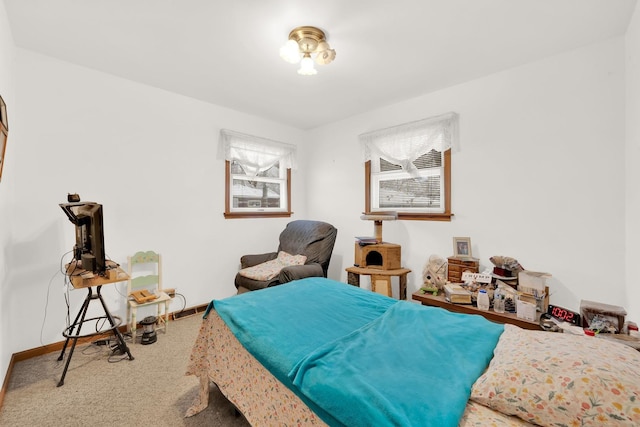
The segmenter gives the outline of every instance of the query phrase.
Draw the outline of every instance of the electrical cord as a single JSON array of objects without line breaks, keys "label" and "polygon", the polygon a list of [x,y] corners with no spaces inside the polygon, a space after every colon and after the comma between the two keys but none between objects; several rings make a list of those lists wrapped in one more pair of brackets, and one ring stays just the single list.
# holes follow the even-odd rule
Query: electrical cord
[{"label": "electrical cord", "polygon": [[126,282],[116,283],[114,287],[115,291],[127,301],[130,299],[129,296],[124,293],[120,290],[120,286],[125,287],[127,286],[127,282],[125,281]]},{"label": "electrical cord", "polygon": [[[74,249],[63,254],[60,259],[60,263],[59,272],[63,274],[64,280],[64,287],[66,291],[64,295],[65,299],[66,309],[66,323],[67,329],[70,325],[70,311],[69,288],[69,279],[67,273],[66,268],[64,268],[64,258],[70,253],[74,252]],[[75,255],[69,263],[69,265],[73,263],[73,267],[72,274],[77,267],[77,263],[75,263]],[[47,295],[47,307],[48,305],[49,292]],[[46,308],[45,310],[45,320],[46,318]]]},{"label": "electrical cord", "polygon": [[100,353],[102,351],[94,346],[84,346],[84,348],[82,348],[81,353],[84,355],[89,355],[89,356]]},{"label": "electrical cord", "polygon": [[[129,358],[125,350],[117,343],[112,345],[111,344],[110,349],[111,353],[108,358],[108,362],[111,363],[117,363],[123,360],[129,360]],[[113,357],[116,356],[120,356],[122,357],[115,358]]]},{"label": "electrical cord", "polygon": [[[80,272],[76,273],[78,269],[78,260],[75,258],[75,250],[71,250],[63,254],[60,260],[60,273],[62,273],[64,277],[64,284],[66,291],[64,295],[66,308],[66,327],[67,329],[71,326],[70,315],[71,317],[70,308],[70,277],[79,276]],[[100,321],[96,321],[95,327],[95,331],[99,332],[104,326],[107,319],[106,317]],[[71,253],[74,253],[73,259],[67,263],[64,262],[64,257]],[[54,277],[58,273],[58,271],[50,281],[47,296],[47,305],[48,307],[49,293],[49,289]],[[42,332],[44,328],[44,319],[41,331],[41,345],[42,343]],[[45,321],[46,319],[46,306],[45,308]],[[64,266],[69,265],[69,270]],[[79,271],[84,271],[80,269]]]},{"label": "electrical cord", "polygon": [[56,272],[51,278],[48,285],[46,296],[44,312],[43,320],[42,322],[40,334],[40,342],[43,347],[44,347],[43,338],[44,327],[46,322],[48,306],[49,304],[50,292],[53,281],[58,274],[60,272]]},{"label": "electrical cord", "polygon": [[[59,270],[54,273],[49,282],[47,290],[43,320],[40,333],[40,342],[44,347],[43,336],[44,326],[46,322],[47,311],[49,303],[51,286],[58,273],[62,274],[64,278],[64,286],[65,290],[64,297],[66,308],[66,328],[70,328],[70,318],[71,314],[70,309],[70,287],[71,289],[70,277],[78,276],[85,271],[79,268],[78,261],[75,257],[75,250],[72,250],[65,253],[61,256]],[[111,353],[108,358],[109,363],[116,363],[122,360],[129,358],[125,351],[117,344],[109,345],[111,339],[95,340],[93,344],[103,341],[108,345]],[[96,333],[100,332],[108,319],[105,317],[96,319],[95,328]],[[90,355],[100,352],[95,350],[94,346],[87,346],[81,352]],[[70,253],[74,254],[71,260],[67,263],[64,262],[65,257]],[[129,333],[122,337],[126,340],[132,341]],[[114,358],[117,355],[122,355],[122,357]]]},{"label": "electrical cord", "polygon": [[176,292],[175,295],[181,297],[183,301],[183,305],[181,310],[177,313],[179,313],[183,312],[186,308],[186,297],[182,294]]},{"label": "electrical cord", "polygon": [[[60,260],[60,271],[64,276],[64,281],[65,293],[64,295],[66,307],[66,327],[69,328],[70,326],[70,315],[71,317],[70,308],[70,277],[76,275],[75,272],[78,267],[78,263],[75,257],[75,249],[63,254]],[[73,253],[74,255],[71,260],[65,264],[71,268],[70,272],[65,266],[64,257],[70,253]]]},{"label": "electrical cord", "polygon": [[110,329],[105,330],[103,331],[102,329],[108,319],[106,316],[98,319],[96,319],[95,330],[96,333],[108,333]]},{"label": "electrical cord", "polygon": [[69,290],[69,282],[68,277],[73,275],[77,267],[75,256],[72,259],[68,264],[73,266],[73,268],[68,276],[65,266],[64,258],[69,254],[74,252],[74,249],[63,254],[60,259],[59,271],[55,272],[49,281],[47,289],[43,319],[40,334],[40,342],[43,347],[44,345],[43,338],[44,328],[46,321],[48,308],[50,297],[51,286],[58,273],[62,274],[64,278],[63,284],[66,290],[65,296],[66,312],[66,323],[67,329],[70,325],[70,313]]}]

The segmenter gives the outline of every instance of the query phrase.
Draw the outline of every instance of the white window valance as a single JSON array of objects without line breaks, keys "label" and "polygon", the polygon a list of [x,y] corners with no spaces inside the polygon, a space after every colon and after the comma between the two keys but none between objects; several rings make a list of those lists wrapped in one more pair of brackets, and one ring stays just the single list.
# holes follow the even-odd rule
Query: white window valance
[{"label": "white window valance", "polygon": [[451,112],[442,115],[374,131],[359,135],[359,140],[363,146],[364,150],[365,161],[381,158],[391,163],[398,165],[412,176],[417,177],[418,171],[413,163],[418,158],[434,149],[441,152],[452,148],[455,152],[458,148],[458,114]]},{"label": "white window valance", "polygon": [[280,161],[283,169],[296,169],[296,146],[260,137],[245,134],[229,130],[223,129],[220,132],[218,152],[218,158],[230,161],[235,161],[242,166],[247,175],[254,176],[261,172],[265,171]]}]

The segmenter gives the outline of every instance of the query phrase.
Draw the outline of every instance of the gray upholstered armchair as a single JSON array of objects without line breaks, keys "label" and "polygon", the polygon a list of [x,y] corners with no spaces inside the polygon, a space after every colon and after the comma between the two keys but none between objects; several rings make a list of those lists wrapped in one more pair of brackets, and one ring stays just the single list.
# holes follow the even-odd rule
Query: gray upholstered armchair
[{"label": "gray upholstered armchair", "polygon": [[280,250],[292,255],[305,255],[307,259],[304,265],[295,265],[284,267],[274,279],[262,281],[256,280],[237,274],[235,280],[235,285],[239,293],[261,289],[307,277],[327,277],[327,272],[337,234],[337,229],[326,222],[307,220],[296,220],[287,224],[285,230],[280,234],[278,251],[263,254],[245,255],[241,257],[241,268],[251,267],[277,258]]}]

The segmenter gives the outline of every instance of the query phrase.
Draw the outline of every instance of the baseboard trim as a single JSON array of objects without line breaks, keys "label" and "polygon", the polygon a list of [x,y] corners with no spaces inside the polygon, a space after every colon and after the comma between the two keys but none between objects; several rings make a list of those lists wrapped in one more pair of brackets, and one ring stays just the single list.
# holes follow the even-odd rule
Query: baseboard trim
[{"label": "baseboard trim", "polygon": [[200,313],[204,313],[208,307],[209,303],[201,305],[182,310],[178,312],[174,312],[169,314],[171,320],[176,320],[180,318],[192,316]]},{"label": "baseboard trim", "polygon": [[0,391],[0,411],[2,408],[3,404],[5,395],[8,388],[9,381],[13,370],[14,362],[14,356],[16,355],[12,355],[3,383],[2,388]]},{"label": "baseboard trim", "polygon": [[[17,363],[35,357],[57,351],[61,351],[64,345],[65,341],[61,341],[12,354],[10,362],[0,392],[0,409],[2,409],[4,399],[9,383],[14,366]],[[195,315],[206,311],[208,304],[204,304],[169,313],[169,319],[174,320]],[[104,334],[96,335],[89,337],[79,338],[76,344],[83,344],[114,336],[110,333],[105,332]],[[127,325],[123,325],[119,327],[121,333],[127,333]],[[137,328],[142,326],[137,322]]]}]

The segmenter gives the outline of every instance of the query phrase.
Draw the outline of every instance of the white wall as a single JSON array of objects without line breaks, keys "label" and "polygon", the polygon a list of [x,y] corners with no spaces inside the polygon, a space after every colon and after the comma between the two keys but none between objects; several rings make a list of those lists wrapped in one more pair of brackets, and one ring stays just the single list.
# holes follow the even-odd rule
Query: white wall
[{"label": "white wall", "polygon": [[[11,126],[5,156],[6,162],[4,166],[2,179],[0,183],[0,384],[2,383],[11,358],[13,347],[9,333],[14,322],[11,316],[9,301],[5,296],[9,291],[8,275],[10,267],[7,261],[11,250],[12,221],[9,206],[13,199],[14,180],[12,174],[15,165],[13,161],[14,152],[13,148],[18,141],[17,134]],[[0,94],[7,105],[7,112],[11,125],[14,117],[15,96],[14,77],[14,63],[15,49],[4,4],[4,2],[0,2]]]},{"label": "white wall", "polygon": [[[83,199],[103,203],[106,253],[112,259],[125,265],[127,255],[139,250],[154,249],[164,254],[164,286],[174,287],[187,298],[187,307],[207,303],[213,298],[222,298],[236,293],[233,283],[241,255],[254,251],[263,252],[277,250],[279,233],[290,219],[256,220],[224,220],[224,161],[216,159],[219,128],[226,128],[295,144],[304,142],[304,134],[300,131],[258,118],[90,70],[27,51],[18,49],[16,76],[18,97],[12,128],[22,136],[12,153],[13,172],[11,177],[20,196],[9,207],[13,225],[5,265],[10,268],[3,296],[7,311],[2,314],[21,327],[3,331],[3,338],[13,352],[63,340],[61,333],[65,326],[64,277],[60,272],[61,259],[74,245],[74,228],[57,204],[66,202],[67,192],[78,192]],[[305,218],[304,175],[296,171],[293,175],[292,201],[296,218]],[[111,311],[124,317],[124,284],[104,286],[103,294]],[[70,291],[72,317],[78,311],[86,294],[86,290]],[[182,309],[182,301],[178,297],[172,304],[171,311]],[[304,147],[300,147],[300,157],[306,156]],[[91,313],[99,313],[97,303]]]},{"label": "white wall", "polygon": [[422,283],[422,267],[431,254],[451,256],[453,236],[470,236],[474,256],[480,258],[481,268],[493,267],[488,258],[494,255],[507,255],[517,258],[527,270],[551,272],[551,299],[556,304],[577,310],[581,299],[628,306],[624,281],[625,151],[624,38],[617,38],[506,71],[354,117],[313,131],[311,155],[315,160],[308,171],[309,210],[335,224],[339,230],[336,255],[341,262],[331,264],[332,273],[346,277],[343,269],[353,263],[354,236],[373,233],[373,224],[359,219],[364,206],[363,158],[357,140],[360,133],[453,111],[460,113],[461,150],[452,156],[452,209],[455,215],[452,222],[397,221],[383,223],[384,241],[401,244],[403,264],[414,271],[409,275],[409,292],[415,292]]},{"label": "white wall", "polygon": [[625,41],[626,63],[626,179],[627,186],[626,191],[626,280],[628,296],[628,314],[630,319],[640,322],[640,282],[638,278],[637,265],[640,258],[640,5],[636,4],[635,10],[628,28]]},{"label": "white wall", "polygon": [[[258,118],[204,103],[14,48],[3,5],[0,1],[0,92],[10,106],[11,133],[4,175],[0,187],[0,377],[4,376],[12,353],[62,340],[66,312],[60,257],[73,246],[73,228],[57,205],[72,191],[104,205],[106,251],[112,259],[124,263],[127,254],[140,249],[155,249],[165,254],[165,283],[186,296],[189,307],[234,293],[233,281],[241,254],[275,250],[277,236],[289,219],[257,220],[223,220],[223,162],[216,158],[217,132],[223,127],[299,145],[300,171],[293,174],[293,208],[296,218],[321,219],[332,223],[340,230],[328,276],[345,281],[344,268],[353,263],[353,236],[372,233],[373,224],[359,219],[364,206],[362,157],[356,136],[363,132],[452,111],[460,113],[462,150],[453,155],[453,222],[396,221],[383,224],[384,239],[403,245],[403,264],[414,271],[409,276],[409,293],[420,287],[422,266],[431,253],[450,256],[452,236],[471,236],[473,252],[487,268],[491,255],[514,255],[527,269],[552,272],[552,302],[576,309],[583,298],[631,307],[638,321],[638,289],[631,277],[638,253],[638,188],[638,175],[633,166],[638,164],[638,74],[638,8],[626,38],[617,38],[364,114],[306,133]],[[107,303],[117,315],[124,315],[123,285],[104,287]],[[70,291],[72,315],[85,297],[85,291]],[[625,102],[625,60],[628,95]],[[625,268],[625,243],[629,249]]]}]

